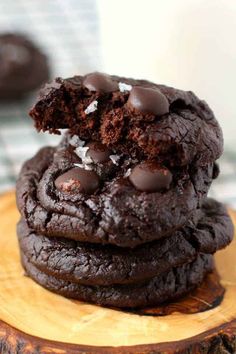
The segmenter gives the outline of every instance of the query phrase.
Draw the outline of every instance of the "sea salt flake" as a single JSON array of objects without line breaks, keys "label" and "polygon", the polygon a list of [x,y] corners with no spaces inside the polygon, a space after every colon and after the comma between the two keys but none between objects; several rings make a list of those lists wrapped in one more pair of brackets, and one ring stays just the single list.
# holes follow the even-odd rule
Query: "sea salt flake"
[{"label": "sea salt flake", "polygon": [[118,84],[120,92],[131,91],[132,87],[131,85],[125,83],[119,82]]},{"label": "sea salt flake", "polygon": [[83,164],[75,163],[74,162],[74,166],[87,170],[91,170],[89,171],[93,170],[93,169],[92,165]]},{"label": "sea salt flake", "polygon": [[92,170],[93,168],[92,163],[93,165],[93,161],[90,156],[87,156],[87,153],[89,149],[89,147],[84,147],[80,146],[75,149],[75,151],[79,158],[81,159],[82,163],[78,164],[75,164],[75,166],[77,166],[86,170]]},{"label": "sea salt flake", "polygon": [[84,164],[84,169],[87,170],[91,170],[89,171],[93,170],[93,166],[92,168],[93,165],[89,164],[91,165],[88,165]]},{"label": "sea salt flake", "polygon": [[124,176],[125,178],[130,176],[131,172],[131,168],[130,168],[125,172]]},{"label": "sea salt flake", "polygon": [[110,155],[109,157],[113,163],[113,164],[118,165],[119,165],[118,160],[119,162],[120,156],[116,155]]},{"label": "sea salt flake", "polygon": [[82,140],[78,137],[80,136],[74,135],[73,135],[69,141],[70,145],[74,146],[75,147],[83,147],[85,143],[86,142]]},{"label": "sea salt flake", "polygon": [[97,110],[98,102],[99,101],[95,100],[93,101],[89,104],[89,106],[84,110],[86,111],[84,111],[87,116],[89,114],[92,113]]},{"label": "sea salt flake", "polygon": [[83,164],[92,164],[93,162],[94,161],[90,158],[92,157],[86,156],[87,152],[89,149],[89,147],[80,147],[82,146],[75,148],[75,152],[82,161]]}]

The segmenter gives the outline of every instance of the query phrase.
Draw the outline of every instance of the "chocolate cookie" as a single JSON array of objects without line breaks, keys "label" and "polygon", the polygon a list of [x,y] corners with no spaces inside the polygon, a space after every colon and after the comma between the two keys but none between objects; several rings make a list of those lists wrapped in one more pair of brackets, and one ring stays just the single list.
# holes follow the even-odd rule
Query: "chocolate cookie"
[{"label": "chocolate cookie", "polygon": [[158,159],[161,165],[167,163],[172,166],[185,166],[191,164],[204,166],[215,161],[221,155],[223,146],[222,132],[212,112],[206,103],[200,100],[190,91],[186,92],[162,85],[158,85],[144,80],[137,80],[97,73],[93,73],[85,76],[77,76],[67,79],[58,78],[44,87],[38,100],[30,113],[38,130],[48,131],[60,134],[59,129],[68,128],[72,134],[78,135],[81,139],[101,142],[118,153],[129,153],[131,157],[141,159],[153,158]]},{"label": "chocolate cookie", "polygon": [[172,268],[190,262],[196,258],[199,253],[213,253],[226,246],[231,242],[233,235],[233,226],[224,206],[216,201],[209,199],[203,205],[202,212],[196,225],[191,221],[184,227],[167,238],[140,246],[133,249],[76,242],[57,238],[50,238],[37,234],[32,230],[30,230],[23,219],[18,225],[18,236],[20,248],[33,265],[46,274],[60,277],[60,279],[87,285],[98,285],[125,284],[143,281],[168,271]]},{"label": "chocolate cookie", "polygon": [[178,298],[195,288],[202,282],[206,274],[213,270],[213,258],[209,255],[199,255],[197,259],[191,263],[173,269],[167,273],[162,274],[145,282],[129,285],[99,286],[89,286],[67,281],[55,276],[49,275],[41,271],[31,264],[25,255],[22,254],[22,263],[28,275],[38,283],[49,290],[67,297],[98,304],[106,306],[130,308],[139,307],[152,306]]},{"label": "chocolate cookie", "polygon": [[49,69],[46,56],[36,47],[34,43],[22,34],[11,33],[0,34],[0,99],[15,99],[20,98],[38,87],[49,79]]},{"label": "chocolate cookie", "polygon": [[[188,222],[204,200],[214,175],[214,164],[210,164],[197,168],[184,167],[176,168],[159,166],[155,161],[147,162],[134,161],[124,154],[119,158],[119,162],[112,160],[113,154],[109,155],[109,160],[101,163],[92,162],[88,165],[89,156],[81,156],[87,152],[91,152],[89,147],[74,147],[64,140],[57,149],[45,148],[25,164],[20,174],[17,185],[17,200],[19,209],[29,226],[38,233],[49,236],[64,237],[75,240],[95,243],[112,244],[124,247],[132,247],[167,236]],[[140,188],[140,181],[145,184]],[[129,177],[127,171],[132,171]]]},{"label": "chocolate cookie", "polygon": [[61,295],[106,306],[123,307],[137,307],[152,306],[175,299],[189,292],[201,283],[205,275],[213,269],[213,253],[229,244],[233,236],[233,227],[226,210],[220,203],[206,198],[212,180],[218,176],[219,171],[216,161],[222,153],[223,143],[222,133],[213,113],[205,102],[200,100],[191,92],[187,92],[141,80],[130,79],[98,73],[93,73],[85,76],[76,76],[65,80],[60,78],[45,86],[30,113],[38,130],[60,134],[62,129],[67,129],[60,144],[56,148],[45,147],[23,166],[17,184],[17,202],[21,215],[21,220],[18,225],[18,237],[22,262],[27,274],[44,287]]}]

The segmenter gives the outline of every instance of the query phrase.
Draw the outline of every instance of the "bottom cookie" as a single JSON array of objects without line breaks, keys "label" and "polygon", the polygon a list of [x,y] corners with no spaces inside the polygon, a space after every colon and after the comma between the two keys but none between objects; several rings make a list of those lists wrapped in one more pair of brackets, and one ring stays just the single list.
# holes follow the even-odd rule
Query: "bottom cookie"
[{"label": "bottom cookie", "polygon": [[144,307],[157,305],[167,301],[176,299],[184,295],[198,286],[203,280],[206,274],[213,270],[213,256],[200,254],[193,262],[186,264],[180,267],[174,268],[170,271],[153,278],[149,281],[130,285],[98,286],[89,286],[67,281],[45,273],[41,271],[31,264],[23,253],[21,255],[22,264],[25,269],[27,274],[39,284],[51,291],[67,297],[83,301],[90,302],[105,306],[127,308]]}]

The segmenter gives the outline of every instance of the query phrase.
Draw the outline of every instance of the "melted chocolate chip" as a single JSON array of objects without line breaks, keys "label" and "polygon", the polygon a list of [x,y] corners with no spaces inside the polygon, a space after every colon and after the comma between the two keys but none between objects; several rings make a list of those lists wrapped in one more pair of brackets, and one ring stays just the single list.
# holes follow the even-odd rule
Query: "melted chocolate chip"
[{"label": "melted chocolate chip", "polygon": [[86,156],[88,156],[96,163],[102,163],[106,162],[110,160],[109,157],[110,156],[112,152],[104,145],[99,142],[91,142],[89,143],[85,146],[90,148],[89,149],[87,152]]},{"label": "melted chocolate chip", "polygon": [[141,191],[148,192],[158,192],[169,188],[172,181],[172,173],[165,167],[161,166],[154,162],[150,162],[146,161],[135,166],[130,175],[129,178],[131,182],[135,187],[137,189]]},{"label": "melted chocolate chip", "polygon": [[89,90],[92,91],[111,92],[118,90],[118,86],[117,82],[113,81],[111,77],[109,75],[97,72],[96,72],[86,76],[83,81],[83,85]]},{"label": "melted chocolate chip", "polygon": [[130,92],[129,98],[127,102],[128,106],[137,110],[143,113],[149,113],[161,116],[169,112],[169,103],[166,97],[162,94],[160,90],[138,86],[134,86]]},{"label": "melted chocolate chip", "polygon": [[75,167],[58,177],[55,181],[55,185],[57,189],[63,192],[74,193],[76,193],[74,192],[90,194],[96,191],[96,190],[99,186],[99,178],[97,174],[93,171],[86,170],[78,167]]}]

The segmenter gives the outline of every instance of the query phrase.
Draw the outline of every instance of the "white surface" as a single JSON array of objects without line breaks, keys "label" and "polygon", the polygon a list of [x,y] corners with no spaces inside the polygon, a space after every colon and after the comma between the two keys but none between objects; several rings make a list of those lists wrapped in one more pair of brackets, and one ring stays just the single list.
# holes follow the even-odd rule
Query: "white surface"
[{"label": "white surface", "polygon": [[214,111],[224,130],[226,145],[236,151],[235,137],[236,133],[236,106],[235,93],[236,71],[236,47],[235,43],[236,31],[236,0],[118,0],[97,0],[100,19],[101,39],[103,54],[103,71],[140,78],[147,78],[154,81],[171,85],[184,89],[191,89],[201,98],[205,99]]}]

